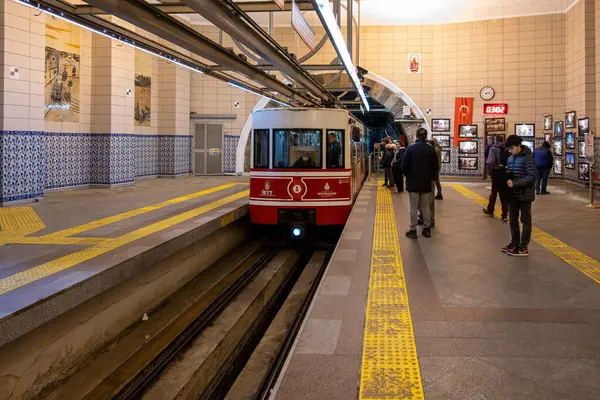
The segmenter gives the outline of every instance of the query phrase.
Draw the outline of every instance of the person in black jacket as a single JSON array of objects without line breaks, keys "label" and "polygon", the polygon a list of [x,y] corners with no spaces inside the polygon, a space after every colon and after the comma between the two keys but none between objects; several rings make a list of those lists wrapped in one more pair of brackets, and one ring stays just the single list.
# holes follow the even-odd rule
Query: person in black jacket
[{"label": "person in black jacket", "polygon": [[396,147],[393,143],[391,138],[387,137],[384,142],[385,144],[383,158],[383,165],[385,172],[385,179],[386,187],[390,188],[391,190],[395,190],[394,176],[393,171],[393,162],[395,157],[396,151]]},{"label": "person in black jacket", "polygon": [[397,193],[402,193],[404,190],[404,178],[401,166],[403,158],[405,152],[405,148],[399,140],[396,145],[397,149],[395,158],[394,163],[394,180],[396,187]]},{"label": "person in black jacket", "polygon": [[[511,239],[511,243],[501,249],[506,253],[512,256],[529,256],[528,245],[531,239],[532,227],[532,215],[531,211],[532,203],[535,199],[535,194],[534,187],[536,176],[536,165],[530,149],[526,146],[522,145],[522,138],[516,135],[510,135],[506,141],[506,147],[511,154],[507,162],[507,166],[509,177],[507,185],[511,190],[511,197],[509,201],[509,208]],[[519,213],[523,227],[521,235],[519,224]]]},{"label": "person in black jacket", "polygon": [[[536,194],[550,194],[547,190],[547,186],[550,170],[554,164],[554,160],[549,142],[544,141],[540,148],[536,149],[534,152],[534,158],[537,168],[537,175],[535,184]],[[541,192],[540,189],[540,182],[541,184]]]},{"label": "person in black jacket", "polygon": [[506,165],[511,154],[506,148],[505,142],[500,142],[491,147],[486,158],[487,169],[492,181],[491,192],[487,207],[483,209],[483,213],[492,217],[494,216],[494,212],[498,195],[500,196],[501,206],[501,218],[503,222],[508,222],[509,197],[508,188],[506,184],[508,177],[506,170]]},{"label": "person in black jacket", "polygon": [[430,227],[431,223],[431,217],[429,203],[429,197],[432,190],[432,182],[434,181],[439,169],[438,159],[434,148],[427,143],[427,130],[420,127],[417,131],[417,138],[416,142],[407,148],[404,155],[401,166],[403,172],[406,177],[406,189],[409,193],[410,207],[410,230],[406,232],[406,236],[413,239],[417,238],[416,227],[417,229],[417,210],[419,205],[421,205],[424,225],[423,236],[429,238],[431,235]]}]

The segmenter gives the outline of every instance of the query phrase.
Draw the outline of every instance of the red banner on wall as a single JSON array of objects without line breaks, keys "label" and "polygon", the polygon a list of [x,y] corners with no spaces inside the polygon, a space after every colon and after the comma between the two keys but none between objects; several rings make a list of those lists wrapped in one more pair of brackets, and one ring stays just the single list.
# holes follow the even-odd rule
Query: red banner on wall
[{"label": "red banner on wall", "polygon": [[454,128],[454,146],[458,146],[459,136],[459,125],[468,125],[472,124],[473,120],[473,108],[474,98],[455,98],[455,105]]}]

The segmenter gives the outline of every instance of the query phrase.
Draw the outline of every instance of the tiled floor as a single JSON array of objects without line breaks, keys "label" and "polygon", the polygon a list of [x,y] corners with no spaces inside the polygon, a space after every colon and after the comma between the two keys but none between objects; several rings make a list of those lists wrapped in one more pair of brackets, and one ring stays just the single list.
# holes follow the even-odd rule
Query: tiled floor
[{"label": "tiled floor", "polygon": [[[408,199],[406,194],[393,195],[401,251],[425,396],[427,400],[471,399],[599,399],[600,393],[600,285],[535,242],[531,242],[529,258],[515,259],[501,253],[500,248],[509,242],[508,226],[483,214],[479,205],[451,188],[445,187],[443,201],[436,202],[436,226],[431,239],[409,240],[403,236],[408,227]],[[376,188],[366,187],[361,196],[363,213],[354,213],[335,254],[277,390],[277,399],[356,399],[359,395],[363,334],[376,201]],[[593,258],[600,260],[600,210],[585,209],[585,191],[558,184],[550,187],[551,196],[539,196],[533,207],[534,224],[563,242]],[[486,196],[489,182],[471,181],[463,184],[482,196]]]}]

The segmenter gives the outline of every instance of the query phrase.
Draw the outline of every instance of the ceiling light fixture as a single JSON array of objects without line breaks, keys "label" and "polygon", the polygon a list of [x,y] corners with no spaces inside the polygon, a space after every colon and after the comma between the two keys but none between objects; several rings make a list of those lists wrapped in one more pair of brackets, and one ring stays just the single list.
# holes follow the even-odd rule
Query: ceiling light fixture
[{"label": "ceiling light fixture", "polygon": [[333,13],[329,0],[313,0],[314,7],[321,21],[331,40],[336,52],[360,97],[363,106],[367,111],[371,110],[354,65],[339,27],[338,27],[336,18]]}]

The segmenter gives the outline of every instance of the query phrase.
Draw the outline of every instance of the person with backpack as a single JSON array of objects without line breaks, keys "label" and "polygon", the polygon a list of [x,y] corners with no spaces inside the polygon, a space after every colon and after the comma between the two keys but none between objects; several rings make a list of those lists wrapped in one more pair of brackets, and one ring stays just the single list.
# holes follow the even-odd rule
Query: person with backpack
[{"label": "person with backpack", "polygon": [[509,191],[507,186],[508,176],[506,169],[507,162],[511,154],[506,148],[505,142],[500,142],[493,145],[489,150],[489,154],[486,160],[487,168],[492,181],[491,192],[487,207],[483,209],[483,213],[493,217],[498,195],[499,195],[502,209],[501,216],[503,222],[508,222],[509,196]]},{"label": "person with backpack", "polygon": [[[511,243],[501,249],[510,256],[529,256],[528,245],[530,241],[532,232],[532,203],[535,199],[535,193],[534,188],[537,170],[534,158],[531,151],[528,146],[522,145],[522,138],[516,135],[512,135],[507,138],[505,145],[508,151],[512,154],[507,161],[507,166],[509,177],[507,185],[510,189],[509,211],[510,221]],[[519,215],[523,228],[522,232],[520,232]]]},{"label": "person with backpack", "polygon": [[394,166],[394,180],[396,187],[397,192],[401,194],[404,190],[404,177],[401,166],[405,151],[405,148],[399,140],[396,144],[396,149],[397,147],[395,159],[393,164]]},{"label": "person with backpack", "polygon": [[[536,149],[534,152],[534,158],[537,168],[537,173],[536,180],[535,184],[536,194],[541,194],[543,195],[550,194],[547,190],[547,186],[550,170],[554,163],[554,158],[550,149],[551,148],[550,144],[546,141],[544,141],[540,148]],[[541,192],[540,189],[540,182],[541,184]]]}]

